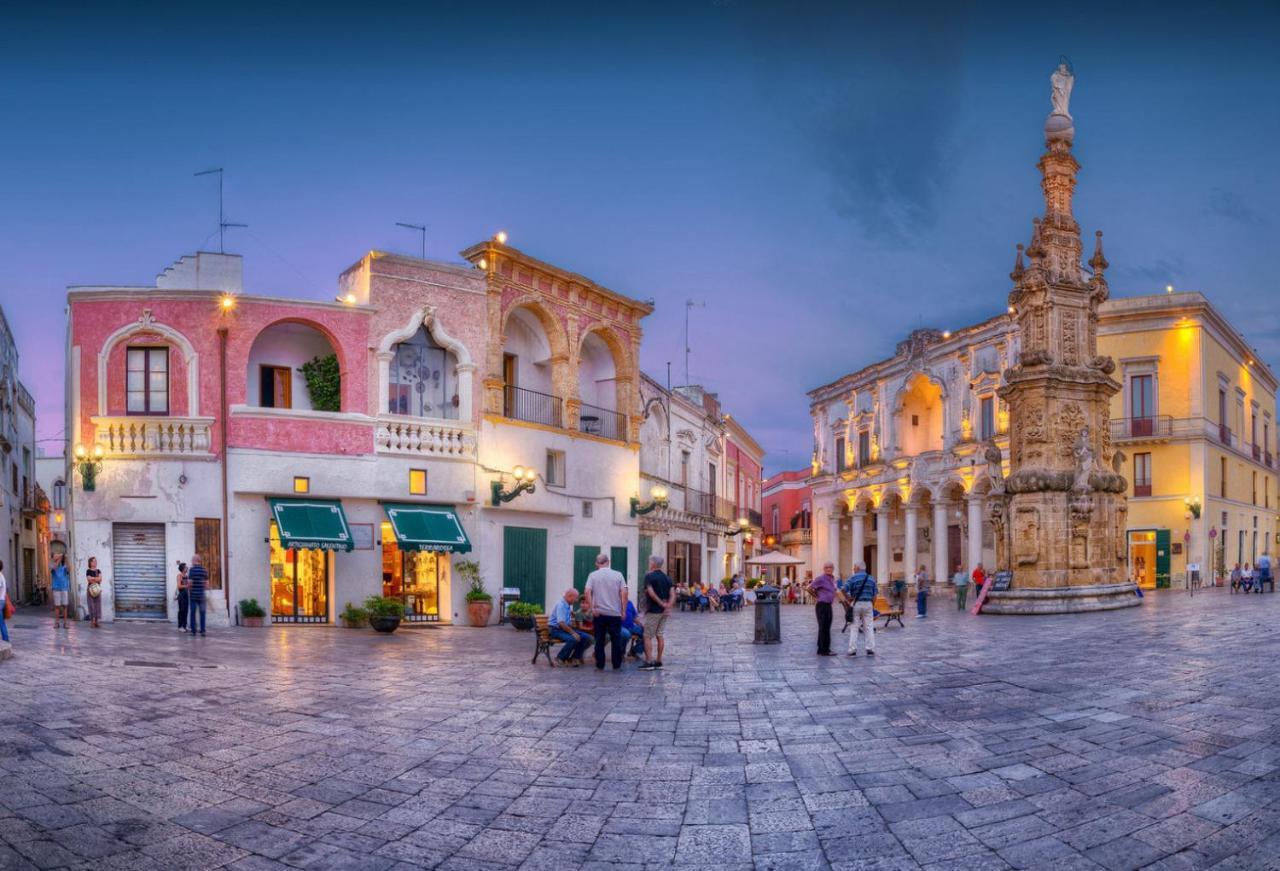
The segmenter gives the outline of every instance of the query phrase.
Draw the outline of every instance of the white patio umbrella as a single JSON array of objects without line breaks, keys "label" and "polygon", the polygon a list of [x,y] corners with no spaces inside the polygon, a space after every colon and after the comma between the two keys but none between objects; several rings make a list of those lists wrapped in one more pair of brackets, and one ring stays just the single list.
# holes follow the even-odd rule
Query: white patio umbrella
[{"label": "white patio umbrella", "polygon": [[778,551],[771,551],[747,560],[745,564],[760,566],[764,568],[774,570],[774,583],[780,587],[781,573],[782,567],[804,565],[805,561]]}]

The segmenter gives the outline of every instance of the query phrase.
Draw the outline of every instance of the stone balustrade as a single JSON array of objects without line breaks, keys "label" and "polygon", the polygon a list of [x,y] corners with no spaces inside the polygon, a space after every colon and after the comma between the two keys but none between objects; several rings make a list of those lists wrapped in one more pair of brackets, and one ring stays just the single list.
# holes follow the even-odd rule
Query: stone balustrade
[{"label": "stone balustrade", "polygon": [[106,456],[120,458],[133,457],[210,456],[211,442],[212,418],[193,418],[158,416],[125,416],[121,417],[98,417],[91,419],[95,429],[95,443],[103,448]]},{"label": "stone balustrade", "polygon": [[476,440],[473,428],[461,422],[416,420],[394,417],[379,417],[374,437],[377,453],[416,456],[438,457],[474,460],[476,455]]}]

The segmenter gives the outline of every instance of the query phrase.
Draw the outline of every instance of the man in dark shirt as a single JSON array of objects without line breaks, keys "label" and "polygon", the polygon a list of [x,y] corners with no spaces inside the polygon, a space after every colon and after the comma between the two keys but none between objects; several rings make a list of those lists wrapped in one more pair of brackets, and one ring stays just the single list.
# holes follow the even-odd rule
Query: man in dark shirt
[{"label": "man in dark shirt", "polygon": [[208,579],[208,572],[202,564],[201,556],[193,555],[187,577],[188,581],[189,614],[191,635],[195,635],[197,631],[197,613],[199,618],[199,632],[201,636],[205,635],[206,615],[206,594]]},{"label": "man in dark shirt", "polygon": [[665,623],[675,604],[676,595],[672,582],[662,569],[664,564],[664,557],[655,555],[649,558],[649,571],[644,578],[644,594],[643,601],[645,608],[643,641],[645,652],[645,663],[639,667],[643,670],[651,670],[661,668],[665,644],[664,633]]},{"label": "man in dark shirt", "polygon": [[836,582],[834,576],[834,565],[826,562],[823,574],[812,580],[807,587],[808,592],[816,598],[815,612],[818,625],[817,654],[821,656],[830,656],[834,654],[830,651],[832,619],[833,615],[832,604],[836,594]]}]

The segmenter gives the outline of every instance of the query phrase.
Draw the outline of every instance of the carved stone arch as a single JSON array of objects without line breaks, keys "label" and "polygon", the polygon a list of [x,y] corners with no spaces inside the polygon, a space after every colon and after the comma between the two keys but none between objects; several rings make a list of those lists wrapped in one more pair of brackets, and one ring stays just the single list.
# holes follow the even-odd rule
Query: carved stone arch
[{"label": "carved stone arch", "polygon": [[[501,385],[504,340],[510,319],[515,312],[522,309],[529,312],[538,322],[547,340],[551,370],[552,392],[563,399],[571,399],[577,393],[576,372],[571,371],[570,344],[566,327],[553,310],[549,309],[544,298],[529,292],[503,303],[492,325],[496,329],[495,340],[490,342],[488,366],[488,377]],[[495,395],[500,407],[501,389]]]},{"label": "carved stone arch", "polygon": [[876,501],[870,493],[866,491],[860,490],[855,493],[852,502],[852,512],[855,513],[859,511],[865,512],[874,510],[876,506]]},{"label": "carved stone arch", "polygon": [[182,332],[175,328],[155,320],[150,309],[144,309],[138,320],[122,326],[107,337],[98,353],[97,364],[98,416],[108,416],[108,365],[110,354],[117,345],[134,335],[141,334],[162,336],[182,352],[187,374],[188,405],[188,416],[199,417],[199,357],[192,344]]},{"label": "carved stone arch", "polygon": [[918,378],[922,378],[928,382],[935,385],[939,388],[944,405],[949,396],[949,392],[946,379],[927,367],[918,367],[904,375],[900,384],[894,394],[892,410],[895,415],[903,410],[903,400],[913,384]]},{"label": "carved stone arch", "polygon": [[376,413],[380,415],[388,414],[389,372],[390,363],[394,356],[396,345],[412,338],[420,328],[425,328],[436,343],[455,356],[458,378],[459,420],[472,422],[473,379],[476,368],[469,351],[464,344],[450,335],[440,321],[435,306],[425,305],[414,312],[402,327],[398,328],[383,336],[375,350],[379,386]]},{"label": "carved stone arch", "polygon": [[635,386],[638,381],[638,373],[629,347],[613,328],[604,323],[594,323],[582,330],[576,338],[573,361],[576,378],[581,363],[583,347],[589,337],[595,336],[602,340],[612,357],[614,367],[615,397],[615,411],[625,414],[629,418],[636,414]]}]

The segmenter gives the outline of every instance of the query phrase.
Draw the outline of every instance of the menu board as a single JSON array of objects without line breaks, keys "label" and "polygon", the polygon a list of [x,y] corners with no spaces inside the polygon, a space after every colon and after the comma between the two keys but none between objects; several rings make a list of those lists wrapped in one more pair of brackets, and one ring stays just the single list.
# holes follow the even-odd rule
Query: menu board
[{"label": "menu board", "polygon": [[1013,571],[1002,571],[995,574],[991,583],[992,589],[996,591],[1006,591],[1010,589],[1013,578]]}]

